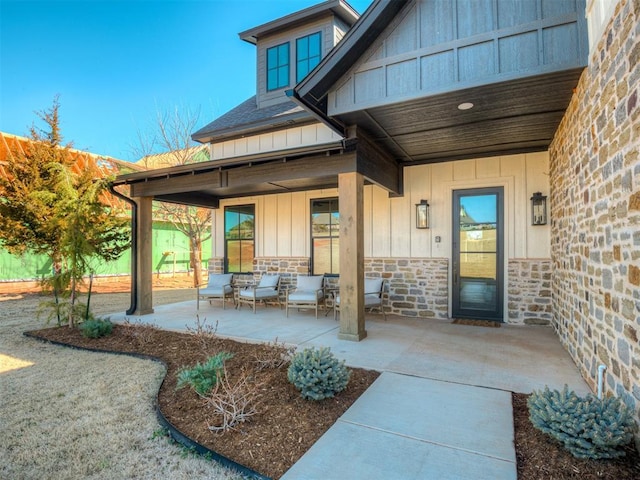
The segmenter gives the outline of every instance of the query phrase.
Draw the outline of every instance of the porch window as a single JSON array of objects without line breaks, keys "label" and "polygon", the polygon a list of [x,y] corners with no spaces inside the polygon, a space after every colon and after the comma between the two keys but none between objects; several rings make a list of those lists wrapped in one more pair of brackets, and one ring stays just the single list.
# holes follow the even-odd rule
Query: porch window
[{"label": "porch window", "polygon": [[339,274],[339,206],[337,198],[325,198],[321,199],[312,200],[311,205],[312,269],[314,275],[325,274]]},{"label": "porch window", "polygon": [[286,87],[289,85],[289,48],[289,42],[267,49],[267,90],[270,91]]},{"label": "porch window", "polygon": [[297,72],[296,77],[296,81],[299,82],[320,62],[321,56],[321,32],[316,32],[316,33],[296,39],[296,66]]},{"label": "porch window", "polygon": [[249,273],[253,271],[253,264],[255,249],[254,239],[255,237],[255,205],[225,206],[225,273]]}]

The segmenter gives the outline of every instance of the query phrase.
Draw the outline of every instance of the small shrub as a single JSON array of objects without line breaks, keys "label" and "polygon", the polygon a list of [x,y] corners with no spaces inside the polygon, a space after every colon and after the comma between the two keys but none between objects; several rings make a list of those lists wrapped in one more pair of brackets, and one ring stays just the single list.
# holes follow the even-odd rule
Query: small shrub
[{"label": "small shrub", "polygon": [[536,428],[558,440],[575,458],[606,459],[624,456],[625,451],[618,449],[630,443],[637,428],[633,416],[633,412],[616,397],[600,399],[591,394],[583,399],[565,385],[563,391],[550,391],[548,387],[543,391],[533,393],[527,400],[531,422]]},{"label": "small shrub", "polygon": [[191,386],[195,390],[198,395],[205,396],[211,391],[216,384],[223,373],[224,362],[234,356],[230,353],[226,352],[219,352],[219,353],[207,359],[205,363],[197,363],[193,368],[185,368],[178,372],[178,377],[177,388],[182,388],[187,385]]},{"label": "small shrub", "polygon": [[124,335],[132,339],[139,347],[143,347],[151,343],[155,334],[160,328],[155,324],[146,323],[139,320],[133,323],[126,317],[122,325],[122,331]]},{"label": "small shrub", "polygon": [[278,343],[277,337],[273,343],[268,343],[265,350],[261,351],[259,355],[254,355],[255,359],[256,369],[259,371],[266,369],[279,369],[289,364],[295,352],[296,347],[292,345],[287,346],[284,342]]},{"label": "small shrub", "polygon": [[196,315],[196,320],[195,327],[186,326],[186,331],[195,337],[199,344],[202,351],[206,354],[209,350],[213,342],[216,338],[216,334],[218,326],[218,322],[216,321],[215,325],[207,324],[207,320],[205,317],[202,321],[198,315]]},{"label": "small shrub", "polygon": [[231,382],[226,373],[226,369],[224,369],[223,374],[210,393],[206,396],[206,402],[213,410],[215,418],[209,421],[208,428],[214,432],[225,432],[236,427],[239,424],[247,421],[259,411],[257,411],[262,385],[252,382],[248,374],[243,371],[236,382]]},{"label": "small shrub", "polygon": [[80,329],[84,337],[95,339],[102,337],[107,336],[111,334],[113,330],[113,323],[108,319],[102,319],[98,318],[96,319],[90,319],[80,324]]},{"label": "small shrub", "polygon": [[336,359],[327,347],[316,349],[310,348],[304,350],[294,356],[288,369],[288,380],[300,391],[303,398],[319,401],[326,398],[331,398],[337,393],[345,389],[348,383],[351,372],[345,367],[344,362]]}]

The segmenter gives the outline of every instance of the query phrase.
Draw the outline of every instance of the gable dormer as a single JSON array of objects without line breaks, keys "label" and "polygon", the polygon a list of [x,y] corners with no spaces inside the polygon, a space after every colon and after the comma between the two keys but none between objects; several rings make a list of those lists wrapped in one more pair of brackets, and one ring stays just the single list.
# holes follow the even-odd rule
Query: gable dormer
[{"label": "gable dormer", "polygon": [[343,0],[330,0],[245,31],[239,34],[241,39],[257,46],[256,56],[257,64],[256,102],[259,109],[288,101],[284,91],[292,88],[310,72],[320,61],[340,40],[358,18],[358,13]]}]

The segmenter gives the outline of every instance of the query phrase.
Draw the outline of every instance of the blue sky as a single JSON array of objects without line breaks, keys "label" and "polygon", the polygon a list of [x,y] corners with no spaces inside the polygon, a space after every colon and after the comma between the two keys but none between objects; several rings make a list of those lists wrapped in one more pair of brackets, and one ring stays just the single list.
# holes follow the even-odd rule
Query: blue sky
[{"label": "blue sky", "polygon": [[[316,0],[199,0],[166,1],[156,0],[86,0],[56,1],[0,0],[0,131],[27,137],[30,124],[40,125],[35,112],[50,108],[55,96],[59,94],[61,127],[65,143],[72,142],[75,148],[127,160],[135,160],[136,133],[152,131],[156,112],[181,108],[200,109],[200,127],[206,124],[255,94],[255,47],[240,40],[237,33],[320,2]],[[353,0],[348,3],[361,14],[372,0]]]}]

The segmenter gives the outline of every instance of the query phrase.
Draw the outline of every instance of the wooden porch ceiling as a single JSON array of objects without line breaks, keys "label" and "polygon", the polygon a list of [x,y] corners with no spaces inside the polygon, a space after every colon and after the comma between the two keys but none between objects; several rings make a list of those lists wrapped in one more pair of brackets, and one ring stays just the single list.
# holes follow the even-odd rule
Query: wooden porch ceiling
[{"label": "wooden porch ceiling", "polygon": [[[337,120],[346,125],[357,125],[368,132],[376,143],[382,146],[400,161],[412,163],[433,163],[457,159],[538,151],[548,148],[567,107],[583,69],[576,69],[471,88],[417,99],[405,102],[369,108],[337,116]],[[473,109],[461,111],[456,106],[468,101],[474,104]]]}]

